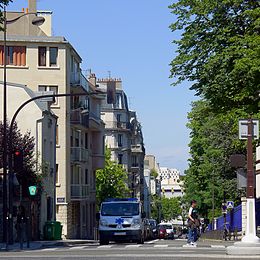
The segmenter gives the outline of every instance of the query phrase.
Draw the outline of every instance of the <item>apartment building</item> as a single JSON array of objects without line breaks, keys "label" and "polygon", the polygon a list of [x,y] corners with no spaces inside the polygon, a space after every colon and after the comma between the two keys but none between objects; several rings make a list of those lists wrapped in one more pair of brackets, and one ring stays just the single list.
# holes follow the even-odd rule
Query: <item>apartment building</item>
[{"label": "apartment building", "polygon": [[[17,117],[17,125],[22,134],[24,134],[29,131],[34,140],[35,145],[34,152],[36,159],[35,171],[42,179],[42,184],[43,190],[39,197],[38,195],[32,200],[25,196],[17,179],[15,177],[14,208],[18,208],[20,204],[24,206],[28,217],[30,216],[32,239],[40,239],[38,229],[43,233],[45,221],[49,221],[54,220],[56,211],[55,206],[55,179],[56,157],[56,127],[57,117],[50,109],[50,104],[52,103],[52,99],[45,98],[44,100],[31,102],[21,110]],[[21,104],[30,99],[39,95],[39,93],[34,92],[24,85],[8,83],[7,90],[7,108],[9,121],[12,118],[15,112]],[[0,82],[0,99],[3,100],[3,82]],[[2,204],[0,207],[1,222],[3,218],[2,213]],[[0,111],[0,118],[4,117],[2,109]],[[0,176],[0,186],[2,186],[2,175]],[[2,238],[2,228],[0,230],[0,238]],[[15,233],[12,237],[16,237]],[[2,198],[2,192],[0,196]],[[2,226],[2,221],[0,224]]]},{"label": "apartment building", "polygon": [[[143,201],[144,185],[144,160],[145,150],[143,141],[143,137],[141,125],[137,118],[136,112],[129,110],[127,96],[122,87],[122,83],[121,79],[97,79],[98,88],[107,93],[112,93],[112,95],[107,96],[107,98],[103,100],[101,117],[105,123],[105,141],[106,145],[111,151],[112,160],[116,161],[124,167],[128,173],[128,184],[132,197],[136,197]],[[112,97],[112,101],[108,102]]]},{"label": "apartment building", "polygon": [[160,196],[160,189],[161,191],[159,175],[157,177],[153,175],[154,172],[159,173],[159,166],[154,155],[145,155],[144,162],[144,176],[145,180],[144,185],[144,209],[146,213],[146,214],[149,218],[151,213],[151,209],[152,195],[156,195]]},{"label": "apartment building", "polygon": [[180,173],[177,169],[173,169],[165,167],[160,167],[159,171],[159,175],[161,180],[161,191],[162,195],[166,197],[166,198],[179,197],[183,196],[183,189],[182,191],[183,182],[180,178]]},{"label": "apartment building", "polygon": [[[11,24],[7,29],[7,49],[8,53],[7,68],[7,75],[8,81],[25,85],[32,90],[41,92],[50,91],[60,94],[87,94],[84,96],[62,97],[57,98],[51,106],[51,110],[58,117],[56,129],[56,202],[56,219],[63,224],[63,237],[70,238],[93,238],[94,233],[96,205],[95,200],[95,171],[104,167],[104,124],[100,116],[102,95],[96,93],[96,85],[89,82],[83,74],[80,68],[81,58],[75,49],[65,38],[51,35],[51,12],[42,12],[37,13],[45,17],[45,23],[41,26],[36,28],[26,19],[17,20],[16,28]],[[29,0],[29,12],[36,12],[36,0]],[[0,70],[3,63],[3,48],[0,46]],[[23,14],[23,12],[12,12],[6,16],[11,17]],[[3,45],[3,37],[0,37],[0,44]]]}]

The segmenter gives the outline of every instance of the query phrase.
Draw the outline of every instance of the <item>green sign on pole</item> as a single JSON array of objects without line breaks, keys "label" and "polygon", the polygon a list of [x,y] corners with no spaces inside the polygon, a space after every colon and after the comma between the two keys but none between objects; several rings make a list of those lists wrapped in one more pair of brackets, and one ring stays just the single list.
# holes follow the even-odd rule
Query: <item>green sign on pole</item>
[{"label": "green sign on pole", "polygon": [[30,195],[35,196],[36,195],[37,187],[35,186],[29,186],[29,191]]}]

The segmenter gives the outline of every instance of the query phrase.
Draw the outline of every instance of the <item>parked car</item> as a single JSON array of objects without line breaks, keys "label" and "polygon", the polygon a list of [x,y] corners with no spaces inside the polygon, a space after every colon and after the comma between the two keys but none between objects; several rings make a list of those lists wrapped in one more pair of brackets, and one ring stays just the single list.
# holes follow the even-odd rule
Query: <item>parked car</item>
[{"label": "parked car", "polygon": [[157,224],[156,220],[152,219],[149,219],[151,234],[151,239],[156,239],[158,236]]},{"label": "parked car", "polygon": [[157,229],[158,231],[158,238],[161,239],[165,239],[167,236],[166,227],[165,229],[164,225],[158,225]]},{"label": "parked car", "polygon": [[164,228],[166,232],[165,235],[164,239],[165,238],[174,239],[174,234],[173,225],[170,223],[160,223],[159,226],[159,231],[162,226],[162,231]]}]

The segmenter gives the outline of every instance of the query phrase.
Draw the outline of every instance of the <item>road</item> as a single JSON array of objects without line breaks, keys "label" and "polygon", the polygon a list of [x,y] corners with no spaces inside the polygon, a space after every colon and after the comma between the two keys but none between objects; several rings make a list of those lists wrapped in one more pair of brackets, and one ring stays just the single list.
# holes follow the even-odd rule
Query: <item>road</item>
[{"label": "road", "polygon": [[35,259],[39,260],[76,259],[82,260],[84,259],[105,260],[120,259],[139,260],[143,259],[156,260],[160,259],[165,260],[171,259],[178,260],[182,260],[186,259],[190,260],[223,259],[259,259],[259,257],[226,256],[226,246],[232,243],[212,242],[199,242],[197,248],[191,248],[183,247],[187,242],[183,240],[155,240],[153,241],[146,242],[142,245],[127,243],[122,243],[116,244],[112,243],[106,246],[100,246],[96,244],[69,245],[65,247],[54,247],[44,248],[37,250],[26,251],[0,252],[0,259],[11,260],[17,259],[15,260]]}]

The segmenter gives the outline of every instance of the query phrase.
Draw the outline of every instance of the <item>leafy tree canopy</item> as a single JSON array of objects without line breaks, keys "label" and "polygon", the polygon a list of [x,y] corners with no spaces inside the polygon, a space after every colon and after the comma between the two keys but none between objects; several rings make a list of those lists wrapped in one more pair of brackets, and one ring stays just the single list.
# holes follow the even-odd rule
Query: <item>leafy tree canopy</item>
[{"label": "leafy tree canopy", "polygon": [[[24,136],[18,128],[16,122],[13,127],[12,138],[13,142],[12,143],[12,148],[15,150],[22,150],[24,158],[24,168],[22,172],[16,173],[17,178],[23,190],[23,196],[28,196],[28,187],[31,185],[37,185],[40,191],[41,189],[41,176],[36,173],[36,166],[35,168],[36,162],[34,156],[34,150],[35,144],[34,137],[31,136],[30,132],[25,132]],[[4,123],[0,122],[0,168],[4,167],[3,166],[3,124]],[[10,129],[8,124],[7,127],[7,136],[9,135]],[[9,154],[11,148],[8,146],[7,148]]]},{"label": "leafy tree canopy", "polygon": [[258,110],[258,96],[257,92],[260,88],[260,2],[255,0],[227,0],[223,1],[215,0],[180,0],[170,6],[172,13],[177,17],[176,21],[170,27],[172,31],[181,30],[182,34],[180,39],[174,40],[177,45],[177,54],[171,63],[171,77],[175,79],[174,85],[186,80],[192,81],[192,85],[191,89],[195,90],[197,94],[209,101],[212,108],[221,112],[235,108],[244,107],[250,112]]},{"label": "leafy tree canopy", "polygon": [[162,219],[167,222],[177,218],[177,217],[181,215],[181,209],[180,202],[179,198],[175,197],[171,198],[167,198],[163,197],[161,199]]},{"label": "leafy tree canopy", "polygon": [[[237,190],[236,170],[230,167],[230,155],[237,153],[246,154],[246,142],[238,140],[238,119],[247,117],[247,113],[240,109],[232,109],[229,113],[221,114],[215,114],[211,109],[209,102],[204,100],[193,102],[192,109],[188,116],[189,120],[188,126],[192,132],[190,134],[191,140],[189,145],[191,157],[189,161],[189,168],[186,172],[184,185],[185,191],[185,196],[187,201],[194,199],[198,201],[198,205],[202,214],[206,217],[212,215],[211,208],[214,200],[216,211],[215,216],[220,213],[224,190],[227,192],[227,198],[239,203],[241,193]],[[260,114],[255,114],[254,117],[258,118]]]},{"label": "leafy tree canopy", "polygon": [[0,10],[1,8],[0,15],[0,24],[1,22],[0,30],[3,30],[3,23],[4,19],[3,12],[4,5],[6,5],[6,6],[11,2],[14,0],[0,0]]},{"label": "leafy tree canopy", "polygon": [[98,170],[96,173],[96,192],[97,200],[99,204],[103,201],[108,198],[121,198],[126,196],[129,192],[129,190],[127,186],[127,180],[128,178],[127,173],[123,167],[115,162],[111,160],[111,152],[110,150],[106,148],[105,155],[105,165],[104,169]]}]

